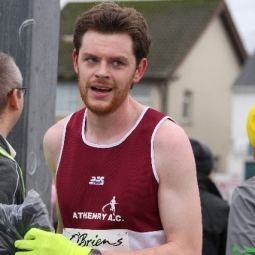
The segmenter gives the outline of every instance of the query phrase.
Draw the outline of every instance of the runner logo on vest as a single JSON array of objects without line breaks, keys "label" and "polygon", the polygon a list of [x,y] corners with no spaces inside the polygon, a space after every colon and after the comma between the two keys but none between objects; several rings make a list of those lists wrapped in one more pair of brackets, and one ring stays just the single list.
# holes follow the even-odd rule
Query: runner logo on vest
[{"label": "runner logo on vest", "polygon": [[105,204],[102,208],[102,212],[74,212],[73,215],[73,219],[78,219],[78,220],[82,219],[97,220],[118,221],[116,222],[124,221],[121,217],[120,215],[116,215],[116,210],[115,205],[117,205],[116,197],[114,195],[113,197],[109,203]]},{"label": "runner logo on vest", "polygon": [[114,212],[112,213],[115,217],[115,205],[119,203],[116,202],[115,195],[112,200],[111,199],[110,203],[107,203],[107,204],[103,206],[102,211],[105,212],[105,208],[108,206],[110,206],[110,211]]}]

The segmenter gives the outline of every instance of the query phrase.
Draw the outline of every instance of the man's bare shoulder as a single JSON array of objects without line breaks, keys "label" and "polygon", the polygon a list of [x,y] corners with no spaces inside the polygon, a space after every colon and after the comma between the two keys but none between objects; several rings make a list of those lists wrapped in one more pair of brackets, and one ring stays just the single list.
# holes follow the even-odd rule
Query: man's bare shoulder
[{"label": "man's bare shoulder", "polygon": [[174,147],[180,144],[187,143],[189,144],[189,141],[187,136],[185,132],[182,127],[181,127],[176,123],[168,119],[166,120],[165,120],[159,128],[156,135],[156,142],[163,146],[171,147],[173,146]]},{"label": "man's bare shoulder", "polygon": [[174,174],[172,173],[179,174],[186,173],[189,171],[195,172],[194,158],[191,146],[188,137],[183,128],[171,121],[167,120],[162,123],[162,124],[159,128],[155,136],[154,147],[155,155],[155,159],[157,170],[159,176],[169,173]]},{"label": "man's bare shoulder", "polygon": [[69,118],[69,116],[68,116],[63,119],[62,119],[49,128],[46,132],[44,136],[44,144],[47,144],[53,142],[53,143],[60,139],[61,140],[64,128],[66,123]]}]

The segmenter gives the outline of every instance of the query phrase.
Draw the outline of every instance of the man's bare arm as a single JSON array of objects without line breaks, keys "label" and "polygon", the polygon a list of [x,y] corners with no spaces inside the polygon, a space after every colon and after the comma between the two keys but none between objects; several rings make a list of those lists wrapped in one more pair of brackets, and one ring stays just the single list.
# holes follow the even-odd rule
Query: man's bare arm
[{"label": "man's bare arm", "polygon": [[159,177],[159,205],[161,220],[164,229],[167,236],[167,240],[169,245],[169,254],[201,254],[202,248],[202,223],[200,201],[199,192],[197,182],[195,162],[189,139],[181,128],[173,123],[166,121],[159,130],[156,136],[155,145],[155,159],[157,170]]},{"label": "man's bare arm", "polygon": [[[161,221],[167,238],[167,243],[159,246],[131,252],[123,252],[119,254],[132,255],[174,255],[178,254],[189,255],[201,255],[202,251],[202,220],[199,194],[196,175],[195,163],[193,154],[190,143],[187,136],[181,128],[175,124],[169,121],[165,121],[156,134],[154,146],[156,168],[159,178],[159,191],[158,198]],[[115,255],[119,252],[102,251],[102,255]]]},{"label": "man's bare arm", "polygon": [[[67,116],[65,119],[61,120],[50,128],[48,130],[45,134],[44,137],[43,141],[44,153],[46,161],[46,162],[51,173],[54,184],[56,185],[56,171],[59,160],[62,141],[62,137],[65,124],[68,118]],[[59,208],[58,203],[56,205],[57,209],[58,225],[57,229],[57,233],[62,233],[63,229],[63,224]]]}]

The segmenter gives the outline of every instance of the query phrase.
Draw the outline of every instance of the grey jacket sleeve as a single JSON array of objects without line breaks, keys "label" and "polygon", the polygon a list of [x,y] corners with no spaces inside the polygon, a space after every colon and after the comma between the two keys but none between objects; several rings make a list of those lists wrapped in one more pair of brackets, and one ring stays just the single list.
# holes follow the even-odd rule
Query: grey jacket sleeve
[{"label": "grey jacket sleeve", "polygon": [[0,203],[7,204],[13,204],[17,202],[16,199],[17,195],[20,191],[19,176],[18,169],[16,164],[10,160],[4,157],[0,156]]},{"label": "grey jacket sleeve", "polygon": [[228,225],[227,244],[226,251],[226,255],[240,254],[247,254],[252,253],[255,245],[255,177],[252,177],[236,188],[233,193],[230,210]]}]

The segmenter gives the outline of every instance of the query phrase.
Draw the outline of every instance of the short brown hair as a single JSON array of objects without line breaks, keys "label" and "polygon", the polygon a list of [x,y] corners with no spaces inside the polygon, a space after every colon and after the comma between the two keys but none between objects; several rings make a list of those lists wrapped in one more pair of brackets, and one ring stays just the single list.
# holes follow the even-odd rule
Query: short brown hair
[{"label": "short brown hair", "polygon": [[103,2],[86,11],[76,20],[74,28],[74,35],[73,42],[78,56],[79,50],[81,46],[82,40],[83,35],[90,29],[105,34],[122,33],[126,33],[130,35],[133,41],[133,49],[136,59],[137,66],[142,59],[147,57],[149,50],[151,42],[151,38],[147,24],[144,18],[141,13],[137,12],[134,8],[125,7],[121,7],[117,4],[112,2]]},{"label": "short brown hair", "polygon": [[14,88],[18,87],[22,87],[23,78],[22,77],[20,70],[17,66],[13,58],[9,55],[5,53],[1,52],[0,53],[0,114],[1,114],[7,103],[7,94]]}]

